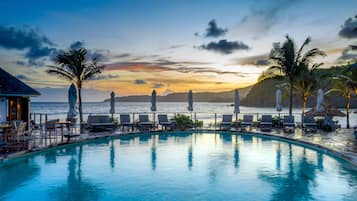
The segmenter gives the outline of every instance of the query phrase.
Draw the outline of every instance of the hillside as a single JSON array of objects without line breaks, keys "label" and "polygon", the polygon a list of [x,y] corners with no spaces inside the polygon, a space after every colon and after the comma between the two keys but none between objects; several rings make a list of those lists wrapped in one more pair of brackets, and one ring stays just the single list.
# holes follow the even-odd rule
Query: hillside
[{"label": "hillside", "polygon": [[[217,92],[202,92],[194,93],[193,96],[193,100],[196,102],[233,102],[233,97],[234,91],[232,90],[233,91]],[[183,102],[187,101],[187,93],[174,93],[164,96],[159,96],[157,97],[158,101],[163,102]],[[147,102],[151,101],[151,96],[147,95],[139,95],[137,96],[132,96],[116,97],[116,101],[123,102]],[[252,87],[247,87],[239,89],[240,94],[240,98],[241,100],[246,97],[246,96],[249,92],[251,88]],[[109,99],[107,99],[103,101],[109,101]]]},{"label": "hillside", "polygon": [[[268,79],[258,83],[253,86],[245,98],[241,101],[241,105],[253,107],[275,107],[275,101],[276,85],[283,83],[277,80]],[[335,93],[325,97],[325,101],[329,104],[340,108],[344,108],[346,104],[344,97],[340,95]],[[295,93],[293,99],[293,107],[301,107],[302,103],[300,95]],[[316,104],[316,92],[309,97],[307,104],[307,107],[314,107]],[[285,92],[283,92],[283,105],[288,107],[289,102],[288,94]],[[357,106],[356,96],[351,96],[351,107],[356,108]],[[331,88],[331,82],[327,81],[323,89],[327,89]]]}]

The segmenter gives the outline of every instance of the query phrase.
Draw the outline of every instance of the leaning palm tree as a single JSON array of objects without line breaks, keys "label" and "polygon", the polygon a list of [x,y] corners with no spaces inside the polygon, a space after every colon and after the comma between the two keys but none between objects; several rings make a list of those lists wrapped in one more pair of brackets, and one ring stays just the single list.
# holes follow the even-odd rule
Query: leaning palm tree
[{"label": "leaning palm tree", "polygon": [[302,116],[304,116],[308,98],[315,89],[317,88],[319,76],[317,72],[317,69],[323,64],[321,63],[317,64],[313,64],[311,68],[305,64],[301,64],[298,75],[294,84],[294,88],[301,94],[302,102],[303,102],[302,111]]},{"label": "leaning palm tree", "polygon": [[314,57],[319,56],[325,56],[325,53],[317,48],[314,48],[304,52],[304,48],[310,43],[311,39],[307,38],[298,50],[295,43],[289,36],[286,36],[286,41],[282,44],[275,44],[271,52],[269,57],[275,64],[267,69],[264,73],[264,77],[269,78],[279,77],[283,76],[287,81],[289,85],[289,115],[292,115],[293,99],[293,83],[295,82],[299,72],[299,69],[303,64],[308,66],[311,62]]},{"label": "leaning palm tree", "polygon": [[343,72],[339,75],[334,76],[334,79],[333,88],[326,92],[328,94],[335,92],[336,92],[343,95],[343,96],[346,100],[346,127],[349,128],[350,128],[349,116],[350,112],[350,101],[352,93],[357,90],[357,82],[352,79],[353,78],[352,73],[350,73],[347,71],[341,71]]},{"label": "leaning palm tree", "polygon": [[353,63],[355,64],[349,65],[344,71],[343,69],[342,74],[348,76],[350,80],[348,83],[352,85],[352,88],[355,94],[357,95],[357,83],[356,85],[357,81],[357,62]]},{"label": "leaning palm tree", "polygon": [[97,58],[89,58],[87,50],[84,48],[80,48],[78,49],[70,49],[66,51],[61,52],[56,56],[55,60],[56,66],[49,66],[47,73],[56,75],[61,78],[63,78],[75,84],[78,91],[78,106],[80,117],[80,124],[82,125],[83,121],[82,100],[81,92],[83,84],[83,82],[89,80],[95,76],[95,75],[100,73],[104,66],[97,64]]}]

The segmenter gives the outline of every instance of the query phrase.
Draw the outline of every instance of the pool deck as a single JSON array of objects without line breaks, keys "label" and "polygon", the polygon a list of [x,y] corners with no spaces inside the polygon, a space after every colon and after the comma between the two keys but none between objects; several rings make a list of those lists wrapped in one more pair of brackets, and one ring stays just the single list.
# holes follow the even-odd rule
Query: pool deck
[{"label": "pool deck", "polygon": [[[280,129],[274,130],[271,132],[263,132],[258,129],[253,129],[249,131],[244,131],[244,133],[271,137],[275,139],[289,141],[295,143],[301,144],[322,150],[330,154],[348,161],[352,164],[357,167],[357,139],[354,134],[352,129],[339,129],[334,132],[324,132],[319,130],[317,133],[305,133],[300,129],[295,129],[295,132],[291,133],[286,133]],[[18,152],[5,155],[0,155],[0,163],[4,160],[14,158],[35,152],[45,150],[49,148],[67,145],[69,144],[83,142],[89,140],[114,136],[140,134],[140,132],[123,132],[119,130],[114,131],[92,132],[85,131],[78,139],[68,142],[65,141],[61,142],[60,135],[57,139],[45,140],[38,138],[32,142],[32,150]],[[198,129],[197,132],[214,132],[219,130],[209,129]],[[32,136],[39,136],[39,132],[34,132]],[[154,133],[162,134],[162,131],[156,131]],[[240,131],[230,130],[233,132],[238,132]]]}]

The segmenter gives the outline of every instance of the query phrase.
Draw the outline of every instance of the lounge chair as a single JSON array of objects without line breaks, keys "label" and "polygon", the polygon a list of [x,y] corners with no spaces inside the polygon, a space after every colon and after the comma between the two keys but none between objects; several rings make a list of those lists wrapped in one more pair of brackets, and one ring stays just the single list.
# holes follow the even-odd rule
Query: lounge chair
[{"label": "lounge chair", "polygon": [[149,131],[154,128],[154,123],[150,121],[149,122],[149,118],[148,115],[139,115],[139,125],[138,123],[139,128],[141,131],[145,130],[149,130]]},{"label": "lounge chair", "polygon": [[176,128],[176,122],[174,121],[170,121],[168,120],[168,116],[165,114],[159,114],[158,117],[159,124],[162,126],[163,130],[167,130],[167,128],[170,128],[171,130]]},{"label": "lounge chair", "polygon": [[309,115],[305,115],[307,116],[304,116],[303,121],[303,127],[305,132],[311,131],[313,132],[317,132],[317,123],[315,121],[314,117]]},{"label": "lounge chair", "polygon": [[272,129],[272,115],[262,115],[262,118],[260,124],[260,129],[263,131],[271,131]]},{"label": "lounge chair", "polygon": [[50,138],[48,139],[55,138],[56,138],[57,132],[58,125],[57,127],[56,124],[59,120],[57,119],[54,120],[49,120],[45,122],[45,128],[44,133],[45,131],[44,135],[45,135],[44,137],[45,139]]},{"label": "lounge chair", "polygon": [[115,125],[112,121],[108,115],[91,115],[89,116],[88,117],[87,124],[89,129],[93,131],[98,130],[104,130],[109,129],[113,130],[115,129]]},{"label": "lounge chair", "polygon": [[241,123],[241,128],[244,129],[247,127],[250,127],[251,128],[253,124],[253,115],[244,115],[243,117],[243,121]]},{"label": "lounge chair", "polygon": [[230,129],[232,125],[232,115],[223,115],[222,117],[222,121],[220,125],[220,130]]},{"label": "lounge chair", "polygon": [[26,149],[30,139],[27,134],[28,134],[28,131],[26,131],[27,123],[25,122],[20,122],[17,124],[17,128],[13,130],[10,132],[10,136],[8,136],[7,147],[12,150],[14,149],[17,151]]},{"label": "lounge chair", "polygon": [[295,126],[294,116],[284,116],[283,125],[283,127],[284,131],[289,132],[287,131],[292,131],[294,130],[296,125]]},{"label": "lounge chair", "polygon": [[124,128],[127,127],[132,129],[133,132],[134,128],[134,124],[131,122],[130,118],[130,115],[128,114],[120,114],[120,126],[123,132],[124,130]]}]

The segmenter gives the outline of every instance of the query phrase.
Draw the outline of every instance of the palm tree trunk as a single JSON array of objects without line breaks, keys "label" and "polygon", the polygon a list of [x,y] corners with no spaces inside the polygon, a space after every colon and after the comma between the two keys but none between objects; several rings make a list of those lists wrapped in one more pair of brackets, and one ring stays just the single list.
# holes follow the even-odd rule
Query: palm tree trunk
[{"label": "palm tree trunk", "polygon": [[306,106],[307,100],[307,95],[304,94],[302,97],[302,108],[301,115],[302,113],[301,118],[301,122],[303,122],[303,119],[305,115]]},{"label": "palm tree trunk", "polygon": [[80,118],[80,131],[82,132],[83,117],[82,102],[81,86],[81,83],[79,83],[78,86],[78,102],[79,106],[78,106]]},{"label": "palm tree trunk", "polygon": [[291,79],[290,81],[289,96],[289,116],[292,116],[292,112],[293,100],[293,85],[292,87],[293,83]]},{"label": "palm tree trunk", "polygon": [[347,123],[346,127],[349,128],[350,128],[349,116],[350,110],[350,94],[347,94],[346,97],[346,103],[347,101],[346,106],[346,125]]}]

